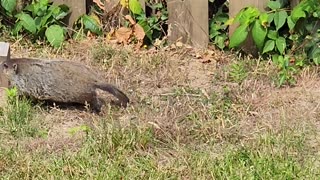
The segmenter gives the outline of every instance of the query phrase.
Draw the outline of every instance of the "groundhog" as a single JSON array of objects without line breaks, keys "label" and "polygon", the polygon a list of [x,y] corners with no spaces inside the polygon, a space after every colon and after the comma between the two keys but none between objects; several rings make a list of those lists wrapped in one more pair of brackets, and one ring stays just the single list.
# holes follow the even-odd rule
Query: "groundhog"
[{"label": "groundhog", "polygon": [[84,104],[88,103],[93,110],[99,113],[104,102],[101,98],[98,98],[96,90],[99,89],[106,91],[117,97],[119,101],[113,102],[125,108],[129,102],[129,98],[121,91],[114,86],[103,81],[101,76],[88,67],[79,63],[69,61],[57,60],[45,60],[22,58],[15,58],[2,62],[0,67],[4,74],[8,79],[10,83],[10,87],[16,87],[18,91],[19,95],[23,95],[34,99],[54,102],[67,103],[77,103]]}]

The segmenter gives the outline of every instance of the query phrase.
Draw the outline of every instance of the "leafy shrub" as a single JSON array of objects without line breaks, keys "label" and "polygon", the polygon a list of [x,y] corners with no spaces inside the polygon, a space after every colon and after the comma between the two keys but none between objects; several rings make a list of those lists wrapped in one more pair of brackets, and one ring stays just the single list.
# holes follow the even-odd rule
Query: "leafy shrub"
[{"label": "leafy shrub", "polygon": [[17,0],[1,0],[1,4],[7,16],[7,21],[11,21],[14,26],[12,32],[13,35],[17,35],[20,33],[27,33],[32,35],[33,39],[43,38],[45,37],[49,42],[53,46],[57,48],[60,47],[65,38],[66,30],[61,21],[69,12],[69,8],[65,5],[61,5],[57,6],[52,3],[49,3],[49,0],[38,0],[32,1],[32,3],[26,6],[23,10],[19,12],[15,10]]},{"label": "leafy shrub", "polygon": [[280,86],[286,83],[290,84],[294,83],[293,75],[297,72],[300,67],[310,63],[312,64],[319,65],[320,61],[320,48],[319,50],[320,40],[319,22],[320,20],[320,1],[316,0],[310,0],[306,1],[302,1],[291,11],[282,7],[283,5],[278,1],[269,1],[268,6],[271,10],[268,12],[260,12],[256,7],[247,7],[243,9],[237,14],[235,18],[230,19],[226,24],[227,25],[238,22],[240,24],[230,38],[229,48],[239,47],[246,39],[251,31],[251,33],[254,41],[261,54],[265,56],[271,56],[274,63],[278,65],[280,70],[279,77],[279,84]]}]

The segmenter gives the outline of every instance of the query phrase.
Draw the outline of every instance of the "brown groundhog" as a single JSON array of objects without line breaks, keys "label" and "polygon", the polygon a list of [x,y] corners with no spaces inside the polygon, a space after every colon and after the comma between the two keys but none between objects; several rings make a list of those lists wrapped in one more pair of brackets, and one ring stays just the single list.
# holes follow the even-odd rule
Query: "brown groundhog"
[{"label": "brown groundhog", "polygon": [[10,82],[10,87],[15,87],[18,89],[19,95],[24,95],[38,100],[42,100],[65,103],[78,103],[83,104],[87,103],[90,104],[91,108],[97,112],[100,112],[102,106],[103,100],[97,97],[96,89],[100,89],[106,91],[117,97],[119,101],[115,103],[121,106],[126,107],[129,102],[129,98],[121,91],[114,86],[101,80],[104,79],[94,71],[86,66],[75,62],[58,60],[50,60],[46,61],[37,59],[19,58],[15,59],[8,60],[1,63],[1,69]]}]

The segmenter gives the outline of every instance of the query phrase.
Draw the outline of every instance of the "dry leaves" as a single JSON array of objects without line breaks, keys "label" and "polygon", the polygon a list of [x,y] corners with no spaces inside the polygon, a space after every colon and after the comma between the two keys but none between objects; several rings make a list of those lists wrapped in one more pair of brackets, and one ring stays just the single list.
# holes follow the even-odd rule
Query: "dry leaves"
[{"label": "dry leaves", "polygon": [[123,43],[125,44],[129,43],[129,39],[130,39],[132,33],[132,29],[130,28],[122,27],[118,29],[115,32],[115,36],[119,43]]},{"label": "dry leaves", "polygon": [[143,40],[145,36],[145,34],[144,30],[140,25],[135,22],[133,18],[129,15],[126,15],[125,18],[126,19],[130,22],[131,26],[130,28],[124,27],[122,27],[116,30],[109,33],[107,37],[109,41],[112,37],[114,35],[117,42],[120,43],[127,44],[131,42],[133,38],[137,41],[136,48],[140,48],[143,44]]}]

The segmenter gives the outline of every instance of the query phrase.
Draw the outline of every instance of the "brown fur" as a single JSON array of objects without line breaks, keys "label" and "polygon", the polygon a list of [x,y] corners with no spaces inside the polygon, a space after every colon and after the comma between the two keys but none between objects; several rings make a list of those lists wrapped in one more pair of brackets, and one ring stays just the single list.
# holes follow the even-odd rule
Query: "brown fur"
[{"label": "brown fur", "polygon": [[70,61],[52,60],[45,61],[43,60],[22,58],[18,58],[5,61],[0,65],[3,72],[9,80],[12,87],[17,87],[19,93],[39,100],[45,100],[66,103],[78,103],[82,104],[89,103],[95,110],[100,111],[102,104],[101,100],[97,96],[96,90],[99,89],[109,92],[119,99],[118,104],[125,107],[129,101],[128,97],[121,91],[112,85],[104,82],[102,77],[97,74],[96,72],[84,65]]}]

